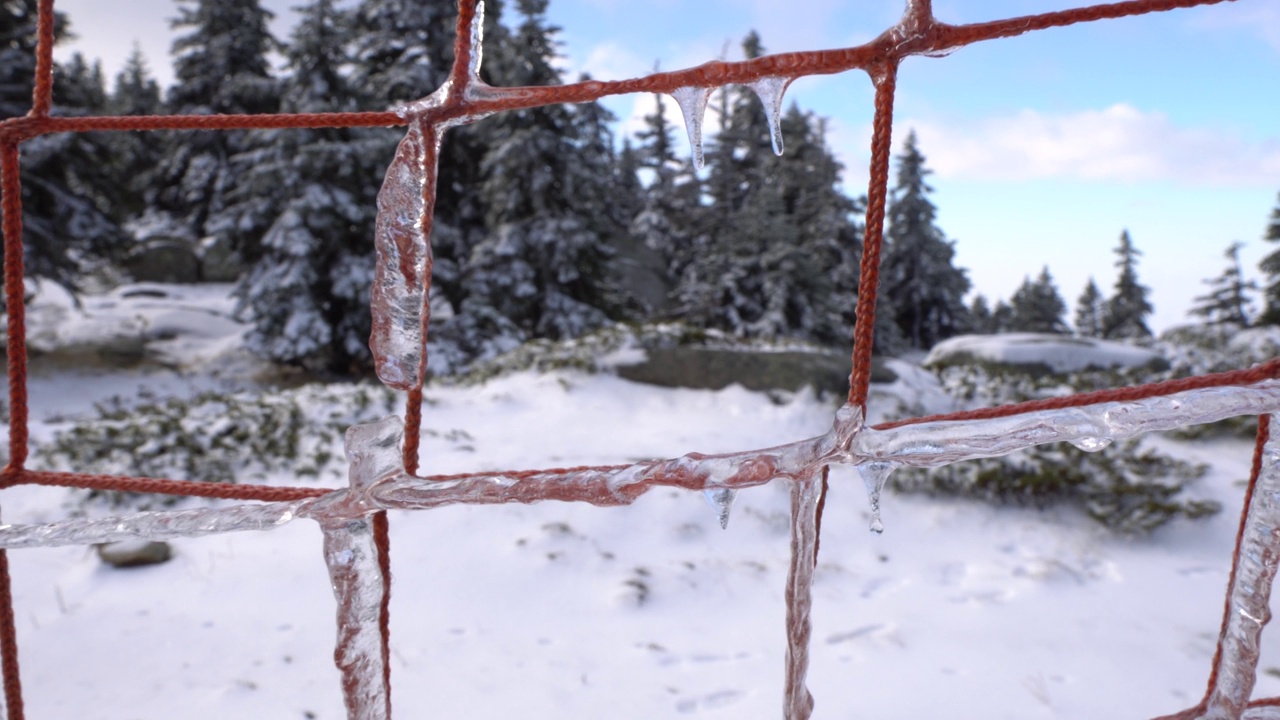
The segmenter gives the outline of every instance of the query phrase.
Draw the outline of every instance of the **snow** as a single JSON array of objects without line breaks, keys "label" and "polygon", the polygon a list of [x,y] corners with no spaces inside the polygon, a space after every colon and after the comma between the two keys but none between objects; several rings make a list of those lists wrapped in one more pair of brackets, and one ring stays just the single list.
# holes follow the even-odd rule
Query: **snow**
[{"label": "snow", "polygon": [[[814,583],[808,683],[817,717],[1077,718],[1147,717],[1191,706],[1202,693],[1217,632],[1251,442],[1226,439],[1188,443],[1159,438],[1160,448],[1212,468],[1196,491],[1229,509],[1211,519],[1175,522],[1144,538],[1119,538],[1068,509],[1041,512],[911,496],[882,498],[885,534],[867,533],[872,514],[856,471],[833,468]],[[619,509],[555,502],[392,512],[392,699],[396,717],[618,717],[705,717],[776,718],[783,697],[804,698],[786,673],[785,598],[797,560],[789,544],[791,487],[774,483],[738,492],[728,530],[696,493],[660,488]],[[123,571],[106,568],[85,546],[10,551],[27,708],[31,717],[344,717],[340,675],[332,660],[335,605],[320,534],[312,523],[291,523],[274,530],[174,539],[175,558],[166,565]],[[422,458],[424,472],[443,473],[607,463],[768,446],[827,432],[836,406],[805,391],[785,399],[736,387],[707,391],[643,387],[611,376],[558,373],[505,375],[473,387],[428,387]],[[111,391],[190,392],[170,372],[154,370],[125,373],[53,373],[33,381],[33,435],[37,441]],[[4,522],[41,522],[65,516],[63,490],[22,487],[4,490]],[[943,405],[925,375],[896,360],[897,383],[874,387],[873,402],[930,408]],[[1264,636],[1255,698],[1280,693],[1279,643]],[[187,377],[190,384],[216,384],[208,368]],[[283,472],[267,482],[300,484]],[[465,431],[465,444],[445,439]]]},{"label": "snow", "polygon": [[955,337],[936,343],[924,361],[926,368],[965,362],[967,358],[1014,365],[1044,365],[1056,373],[1068,373],[1091,369],[1126,368],[1141,367],[1163,362],[1162,356],[1157,352],[1137,346],[1092,338],[1081,338],[1063,335],[1024,333],[1008,333],[996,335],[965,335]]}]

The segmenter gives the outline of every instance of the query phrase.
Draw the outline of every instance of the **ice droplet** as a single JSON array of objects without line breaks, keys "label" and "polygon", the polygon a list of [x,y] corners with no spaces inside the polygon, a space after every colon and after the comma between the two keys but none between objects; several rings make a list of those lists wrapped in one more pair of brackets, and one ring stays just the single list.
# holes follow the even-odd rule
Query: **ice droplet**
[{"label": "ice droplet", "polygon": [[772,145],[775,154],[781,156],[783,152],[783,138],[780,125],[780,117],[784,93],[791,82],[791,78],[772,76],[759,79],[748,85],[757,95],[763,104],[770,130]]},{"label": "ice droplet", "polygon": [[736,497],[736,491],[729,488],[712,488],[703,491],[704,498],[716,512],[721,528],[727,529],[733,502]]},{"label": "ice droplet", "polygon": [[685,122],[693,157],[695,168],[701,170],[704,166],[704,158],[702,142],[702,128],[706,107],[710,96],[715,88],[705,87],[685,86],[671,92],[672,97],[676,100],[681,109]]},{"label": "ice droplet", "polygon": [[884,528],[881,518],[880,509],[880,499],[882,490],[889,476],[897,467],[895,463],[881,462],[869,462],[855,466],[863,481],[869,496],[872,514],[870,525],[870,530],[878,534],[883,532]]},{"label": "ice droplet", "polygon": [[1112,444],[1112,440],[1108,438],[1088,437],[1082,437],[1068,441],[1074,446],[1081,450],[1088,452],[1097,452],[1102,450]]}]

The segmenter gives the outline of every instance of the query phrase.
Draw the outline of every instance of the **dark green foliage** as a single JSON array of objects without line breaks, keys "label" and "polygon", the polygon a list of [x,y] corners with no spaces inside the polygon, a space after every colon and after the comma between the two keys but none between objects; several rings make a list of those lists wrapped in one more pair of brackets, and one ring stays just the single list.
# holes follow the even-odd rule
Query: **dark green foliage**
[{"label": "dark green foliage", "polygon": [[[842,168],[827,145],[825,122],[793,105],[779,118],[787,152],[779,157],[773,153],[770,126],[760,98],[749,88],[733,86],[720,90],[721,129],[707,150],[707,178],[702,187],[705,204],[689,193],[696,179],[676,181],[678,164],[666,159],[671,146],[661,106],[643,137],[648,140],[657,177],[651,191],[676,200],[668,204],[681,212],[666,214],[667,222],[680,228],[662,249],[668,255],[672,272],[678,274],[677,301],[681,318],[746,337],[801,339],[831,346],[846,344],[852,334],[861,234],[854,217],[862,208],[838,189]],[[748,59],[765,52],[755,32],[745,38],[742,49]],[[657,225],[642,213],[650,228]]]},{"label": "dark green foliage", "polygon": [[[173,27],[186,32],[173,42],[175,85],[168,90],[167,111],[185,114],[269,113],[278,110],[279,86],[271,76],[267,53],[279,46],[268,30],[269,12],[260,7],[258,0],[179,0],[178,17],[172,21]],[[264,228],[260,225],[242,225],[225,215],[227,196],[238,180],[230,159],[247,148],[247,131],[201,131],[168,133],[163,158],[148,181],[153,193],[148,204],[170,217],[168,231],[195,239],[211,234],[225,235],[247,260],[257,259],[259,251],[258,241]]]},{"label": "dark green foliage", "polygon": [[960,333],[970,326],[969,313],[962,300],[971,287],[964,270],[954,267],[954,247],[935,223],[936,208],[928,196],[932,189],[925,181],[930,172],[925,166],[925,158],[919,150],[915,134],[908,135],[902,154],[898,156],[897,179],[888,204],[884,256],[880,278],[880,295],[892,310],[892,317],[910,348],[927,349],[939,341]]},{"label": "dark green foliage", "polygon": [[[1259,324],[1274,325],[1280,325],[1280,248],[1268,254],[1260,261],[1259,266],[1265,276],[1264,299],[1265,308],[1262,315],[1258,320]],[[1280,243],[1280,194],[1277,195],[1277,203],[1272,210],[1267,227],[1264,234],[1264,240],[1271,243]]]},{"label": "dark green foliage", "polygon": [[[123,221],[140,216],[146,209],[146,181],[151,171],[159,163],[163,150],[162,135],[152,132],[108,133],[106,140],[112,144],[117,163],[113,171],[125,196],[115,202],[114,213],[117,220]],[[149,72],[145,59],[136,43],[122,71],[116,77],[107,104],[107,110],[113,115],[154,115],[162,112],[162,103],[159,85]]]},{"label": "dark green foliage", "polygon": [[[50,278],[72,288],[78,287],[83,273],[123,244],[125,237],[112,213],[119,185],[111,172],[115,158],[102,134],[59,134],[42,136],[23,144],[21,162],[23,238],[26,275]],[[9,0],[0,4],[0,120],[26,114],[31,108],[35,61],[37,0]],[[68,64],[55,66],[54,114],[68,116],[101,113],[105,102],[100,65],[90,64],[77,53]],[[66,16],[55,14],[55,37],[61,40],[67,33]]]},{"label": "dark green foliage", "polygon": [[1065,334],[1069,331],[1064,319],[1066,308],[1046,265],[1035,281],[1026,277],[1011,299],[1012,318],[1008,330],[1018,332]]},{"label": "dark green foliage", "polygon": [[1075,329],[1078,336],[1094,338],[1102,337],[1103,331],[1103,318],[1105,311],[1105,304],[1101,294],[1094,280],[1090,277],[1083,291],[1077,300],[1075,318]]},{"label": "dark green foliage", "polygon": [[1114,251],[1117,256],[1116,267],[1120,270],[1112,296],[1107,300],[1102,317],[1102,337],[1109,339],[1123,339],[1150,338],[1152,334],[1145,321],[1154,311],[1148,299],[1151,290],[1139,282],[1136,273],[1137,259],[1142,254],[1133,244],[1126,229],[1120,237],[1120,242]]},{"label": "dark green foliage", "polygon": [[[238,314],[254,323],[245,341],[251,351],[274,362],[337,373],[368,369],[372,362],[367,343],[370,330],[369,292],[374,262],[371,244],[375,191],[382,168],[372,152],[381,145],[373,133],[352,128],[259,130],[246,137],[246,149],[232,160],[240,180],[227,197],[229,206],[223,216],[241,226],[265,227],[260,243],[262,257],[237,284]],[[345,66],[345,25],[332,0],[317,0],[304,8],[287,53],[291,73],[282,87],[282,108],[290,112],[342,111],[356,108],[355,94],[342,71]]]},{"label": "dark green foliage", "polygon": [[1239,259],[1239,251],[1244,245],[1238,241],[1230,244],[1223,255],[1228,261],[1227,267],[1215,278],[1203,281],[1212,288],[1209,293],[1195,298],[1196,305],[1189,311],[1191,315],[1202,317],[1211,324],[1229,323],[1239,327],[1247,327],[1250,323],[1252,305],[1251,294],[1257,291],[1257,284],[1244,278]]},{"label": "dark green foliage", "polygon": [[1108,529],[1127,534],[1146,533],[1178,517],[1197,518],[1214,514],[1221,509],[1217,502],[1180,497],[1188,484],[1205,474],[1206,467],[1181,461],[1140,446],[1139,440],[1131,440],[1091,453],[1063,444],[1038,446],[1003,457],[975,460],[933,469],[900,469],[891,478],[892,486],[898,490],[956,497],[971,497],[995,503],[1044,508],[1060,504],[1076,505]]},{"label": "dark green foliage", "polygon": [[[51,442],[37,446],[33,454],[45,467],[107,474],[231,483],[286,470],[299,477],[341,478],[345,470],[341,441],[347,427],[394,412],[395,395],[384,387],[371,385],[312,385],[288,391],[262,394],[205,392],[188,399],[168,398],[112,399],[96,406],[97,417],[75,422],[56,431]],[[149,509],[174,502],[177,498],[115,492],[85,491],[86,502]]]}]

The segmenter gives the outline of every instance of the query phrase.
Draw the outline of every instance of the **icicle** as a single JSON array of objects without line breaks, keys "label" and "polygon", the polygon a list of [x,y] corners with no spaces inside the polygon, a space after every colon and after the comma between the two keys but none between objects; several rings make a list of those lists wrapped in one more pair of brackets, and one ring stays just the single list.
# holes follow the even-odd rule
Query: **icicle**
[{"label": "icicle", "polygon": [[426,298],[432,263],[429,236],[434,199],[439,138],[435,129],[422,120],[411,120],[407,134],[399,145],[378,195],[375,240],[377,260],[371,293],[373,325],[370,340],[378,376],[383,383],[395,389],[410,390],[423,381],[425,329],[428,320]]},{"label": "icicle", "polygon": [[691,148],[695,167],[701,170],[704,166],[704,159],[702,141],[702,128],[705,111],[709,97],[715,88],[687,86],[675,90],[671,92],[672,97],[676,100],[682,111]]},{"label": "icicle", "polygon": [[1071,444],[1081,450],[1088,452],[1099,452],[1112,444],[1112,440],[1104,438],[1090,437],[1083,437],[1070,440]]},{"label": "icicle", "polygon": [[884,462],[869,462],[855,467],[862,478],[868,494],[872,513],[870,525],[870,530],[878,534],[883,532],[884,528],[881,520],[880,499],[883,488],[889,476],[898,466],[892,463]]},{"label": "icicle", "polygon": [[780,120],[783,96],[792,79],[783,77],[773,76],[759,79],[753,82],[748,86],[755,92],[762,102],[770,129],[772,145],[775,154],[779,156],[783,155],[783,137],[780,124]]},{"label": "icicle", "polygon": [[389,700],[384,663],[380,617],[384,585],[370,520],[332,518],[321,521],[324,538],[324,554],[337,604],[338,632],[334,660],[342,674],[343,692],[349,718],[361,720],[384,720],[388,717]]},{"label": "icicle", "polygon": [[785,592],[787,644],[784,699],[784,720],[808,720],[813,712],[814,700],[806,685],[811,630],[812,586],[818,540],[817,509],[821,495],[823,472],[819,471],[813,475],[791,482],[791,507],[790,562]]},{"label": "icicle", "polygon": [[729,488],[711,488],[703,491],[704,498],[717,514],[721,529],[727,529],[733,502],[736,497],[736,491]]}]

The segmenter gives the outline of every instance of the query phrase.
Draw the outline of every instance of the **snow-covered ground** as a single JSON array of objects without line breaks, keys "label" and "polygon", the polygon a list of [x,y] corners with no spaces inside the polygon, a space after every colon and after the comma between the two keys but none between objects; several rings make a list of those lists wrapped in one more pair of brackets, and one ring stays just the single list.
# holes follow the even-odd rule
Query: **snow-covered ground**
[{"label": "snow-covered ground", "polygon": [[[885,534],[868,533],[869,509],[860,479],[834,472],[816,580],[811,686],[818,718],[1141,718],[1183,709],[1200,698],[1213,652],[1251,442],[1221,439],[1184,445],[1161,439],[1161,448],[1212,466],[1196,493],[1223,502],[1225,512],[1205,520],[1175,522],[1144,538],[1121,538],[1069,509],[1040,512],[891,494],[884,503]],[[788,492],[776,484],[740,493],[727,531],[699,494],[659,489],[629,507],[605,509],[556,503],[392,513],[392,695],[400,718],[777,718],[781,707]],[[168,564],[126,571],[105,567],[89,547],[10,551],[27,712],[31,718],[343,718],[333,654],[334,608],[315,525],[295,523],[274,531],[175,541],[176,558]],[[717,392],[653,388],[609,376],[561,373],[508,375],[475,387],[430,388],[421,467],[429,472],[572,465],[759,447],[819,434],[829,428],[835,402],[805,393],[783,398],[731,387]],[[227,381],[207,365],[185,370],[51,370],[32,379],[32,432],[37,441],[111,393],[181,393]],[[34,522],[65,515],[65,491],[18,487],[0,493],[5,522]],[[872,402],[939,408],[925,375],[901,368],[902,383],[876,389]],[[1280,644],[1264,648],[1256,697],[1280,693]],[[314,483],[277,475],[271,483]]]}]

